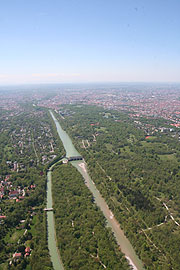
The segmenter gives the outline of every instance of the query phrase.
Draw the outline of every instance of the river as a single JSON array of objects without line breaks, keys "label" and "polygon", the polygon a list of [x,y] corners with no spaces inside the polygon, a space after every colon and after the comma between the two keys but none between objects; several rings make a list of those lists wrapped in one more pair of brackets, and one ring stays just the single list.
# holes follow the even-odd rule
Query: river
[{"label": "river", "polygon": [[[48,246],[50,255],[54,270],[64,270],[63,264],[61,260],[57,246],[56,237],[56,233],[54,221],[54,215],[53,211],[47,211],[47,220],[48,238]],[[50,168],[47,174],[47,208],[52,208],[53,203],[52,200],[52,190],[51,185],[52,187],[51,174],[52,174],[51,170],[55,164],[53,164]]]},{"label": "river", "polygon": [[[99,192],[94,183],[90,177],[87,171],[87,169],[85,161],[80,160],[82,161],[75,161],[71,162],[74,167],[76,167],[81,174],[84,178],[85,179],[85,183],[93,195],[96,203],[100,208],[106,218],[108,226],[111,227],[112,230],[115,236],[117,242],[125,256],[134,270],[144,270],[143,265],[142,263],[136,254],[131,244],[124,234],[124,232],[122,231],[118,222],[115,218],[104,199]],[[74,156],[78,156],[80,155],[76,149],[75,148],[69,136],[61,127],[58,121],[55,117],[53,113],[50,111],[50,113],[56,125],[57,131],[60,138],[66,151],[66,155],[67,157]]]}]

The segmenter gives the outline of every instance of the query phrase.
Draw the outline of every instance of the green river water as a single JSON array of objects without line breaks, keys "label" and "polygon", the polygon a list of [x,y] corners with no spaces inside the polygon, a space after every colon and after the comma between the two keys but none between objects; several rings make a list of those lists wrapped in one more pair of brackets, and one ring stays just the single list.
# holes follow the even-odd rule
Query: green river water
[{"label": "green river water", "polygon": [[[115,236],[117,242],[125,256],[134,270],[144,270],[142,263],[136,254],[131,244],[122,231],[119,224],[110,210],[107,204],[97,189],[94,183],[88,174],[86,165],[85,161],[74,161],[70,163],[76,168],[81,174],[85,180],[85,183],[94,196],[96,204],[98,205],[106,218],[107,224],[112,230]],[[47,219],[48,225],[48,245],[50,252],[51,259],[55,270],[60,270],[64,269],[56,245],[56,241],[54,223],[53,212],[48,212],[47,214],[48,221]],[[50,110],[50,113],[56,125],[57,131],[66,151],[66,157],[74,156],[78,156],[80,155],[74,146],[70,138],[66,132],[62,129],[59,123],[52,112]],[[48,174],[47,197],[47,207],[52,208],[51,180],[51,171],[49,171]]]},{"label": "green river water", "polygon": [[[48,211],[47,213],[47,217],[48,235],[48,246],[50,255],[54,270],[64,270],[63,264],[61,260],[57,246],[56,239],[56,234],[54,220],[54,216],[53,211]],[[47,174],[47,208],[52,208],[53,204],[52,199],[52,191],[51,184],[52,186],[51,175],[52,174],[51,170],[55,164],[53,165],[52,165]]]}]

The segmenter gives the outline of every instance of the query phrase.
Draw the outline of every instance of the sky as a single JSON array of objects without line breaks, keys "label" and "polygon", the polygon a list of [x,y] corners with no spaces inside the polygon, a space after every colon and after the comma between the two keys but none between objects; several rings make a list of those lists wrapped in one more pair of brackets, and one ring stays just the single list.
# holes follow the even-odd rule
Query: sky
[{"label": "sky", "polygon": [[180,0],[28,0],[0,0],[0,84],[53,83],[126,82],[180,82]]}]

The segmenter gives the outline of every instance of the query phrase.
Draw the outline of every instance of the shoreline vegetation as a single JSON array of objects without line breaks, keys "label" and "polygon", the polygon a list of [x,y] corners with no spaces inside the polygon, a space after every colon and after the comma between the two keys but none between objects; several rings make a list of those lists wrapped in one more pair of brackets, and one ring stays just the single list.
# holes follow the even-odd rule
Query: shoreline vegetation
[{"label": "shoreline vegetation", "polygon": [[[161,121],[154,120],[152,127],[147,124],[148,120],[144,118],[136,123],[125,114],[121,112],[110,110],[106,110],[100,107],[81,105],[82,106],[70,105],[66,105],[61,108],[61,113],[63,109],[68,113],[64,120],[57,116],[64,130],[66,130],[72,139],[75,146],[79,152],[85,158],[88,168],[88,172],[101,194],[106,200],[108,204],[137,253],[148,269],[155,269],[162,270],[179,269],[179,264],[178,247],[180,242],[179,227],[180,221],[179,216],[180,202],[178,193],[179,187],[179,179],[180,143],[179,143],[176,130],[167,132],[169,127],[163,128]],[[152,135],[147,137],[147,131]],[[168,159],[171,153],[172,158]],[[104,116],[108,113],[108,117]],[[165,133],[161,132],[164,129]]]},{"label": "shoreline vegetation", "polygon": [[105,219],[102,213],[95,204],[91,193],[84,183],[84,180],[78,171],[70,164],[64,165],[59,164],[53,168],[52,179],[52,187],[54,202],[54,211],[57,237],[58,241],[58,245],[65,269],[99,269],[130,269],[125,258],[119,250],[114,237],[110,229],[105,226]]},{"label": "shoreline vegetation", "polygon": [[61,164],[61,159],[63,158],[59,158],[56,162],[52,162],[50,167],[48,166],[49,169],[47,171],[47,205],[46,203],[47,209],[51,209],[50,211],[46,211],[47,225],[47,236],[49,252],[51,259],[51,260],[53,267],[54,270],[64,270],[64,268],[61,257],[60,252],[57,246],[57,239],[55,225],[55,219],[52,206],[54,205],[54,203],[52,193],[52,171],[55,166],[59,164]]},{"label": "shoreline vegetation", "polygon": [[[147,269],[151,270],[155,268],[159,270],[178,270],[180,263],[179,251],[180,239],[179,229],[180,225],[180,201],[179,197],[180,183],[180,146],[178,130],[164,124],[165,120],[152,120],[141,118],[135,121],[126,114],[94,106],[86,106],[82,105],[62,105],[61,112],[66,108],[62,118],[57,112],[56,117],[71,138],[76,148],[86,161],[88,172],[99,191],[105,199],[109,207]],[[19,105],[19,109],[14,111],[2,111],[0,140],[1,198],[0,204],[1,208],[0,247],[0,270],[19,270],[23,269],[30,270],[51,270],[52,266],[47,245],[47,226],[46,215],[44,211],[46,194],[46,174],[50,166],[60,160],[65,154],[65,150],[56,130],[56,126],[47,109],[24,103]],[[87,248],[86,252],[91,252],[88,258],[88,262],[102,268],[108,267],[107,256],[111,264],[116,264],[116,260],[113,254],[117,253],[122,264],[127,261],[117,248],[116,242],[110,253],[106,246],[103,254],[103,243],[97,237],[95,249],[92,242],[92,249],[84,243],[89,240],[87,239],[81,242],[81,221],[79,213],[73,203],[77,203],[86,214],[84,218],[88,218],[87,208],[90,212],[92,220],[92,212],[96,210],[97,220],[104,227],[104,221],[99,221],[98,210],[93,206],[94,200],[89,196],[85,210],[83,204],[85,200],[84,193],[79,194],[76,185],[72,181],[75,192],[65,185],[60,188],[67,188],[66,193],[70,192],[70,198],[74,197],[75,201],[64,198],[67,203],[66,207],[70,207],[64,215],[69,215],[71,220],[66,216],[67,221],[65,225],[75,238],[72,242],[72,249],[80,259],[79,263],[86,259],[79,248],[77,250],[77,243]],[[54,172],[68,167],[73,171],[71,176],[76,175],[71,165],[58,165]],[[65,257],[69,257],[67,243],[59,244],[59,250],[66,247]],[[74,257],[67,267],[79,264]],[[24,256],[26,248],[30,249],[31,255]],[[14,259],[13,255],[20,252],[22,257]],[[106,241],[111,238],[111,234],[104,232],[107,237]],[[90,227],[87,235],[94,236]],[[72,209],[77,211],[72,218]],[[13,198],[9,197],[14,193],[18,194]],[[94,232],[98,237],[98,228]],[[56,217],[61,223],[60,215]],[[83,182],[82,177],[76,176]],[[82,228],[83,234],[87,230]],[[112,253],[112,260],[108,257]],[[85,169],[82,164],[80,169]],[[59,238],[63,239],[61,234]]]},{"label": "shoreline vegetation", "polygon": [[[19,270],[23,269],[30,270],[53,270],[47,242],[47,217],[44,211],[46,203],[46,174],[49,167],[60,159],[65,154],[64,149],[57,133],[55,125],[47,109],[40,108],[35,106],[20,104],[20,113],[12,112],[11,117],[3,117],[8,112],[2,112],[2,120],[0,126],[1,130],[0,139],[0,151],[1,187],[0,210],[4,220],[0,219],[0,270]],[[15,191],[16,197],[10,198],[8,195]],[[24,251],[30,249],[30,253]]]},{"label": "shoreline vegetation", "polygon": [[[94,185],[94,182],[90,180],[90,179],[87,173],[86,174],[82,173],[82,170],[79,170],[82,166],[82,165],[81,161],[76,164],[76,162],[72,162],[72,163],[81,174],[85,180],[85,182],[88,187],[92,193],[95,197],[94,198],[97,204],[103,212],[106,219],[112,230],[115,235],[116,239],[118,243],[122,249],[123,253],[126,254],[127,260],[133,268],[134,269],[139,268],[137,269],[142,269],[143,267],[142,263],[140,261],[133,250],[132,246],[131,245],[124,235],[120,228],[118,223],[114,218],[112,213],[109,209],[103,198],[97,193],[96,195],[96,189]],[[75,153],[79,155],[77,151],[74,147],[67,133],[60,127],[58,122],[58,124],[56,125],[58,133],[65,147],[67,152],[67,154],[71,155]],[[57,122],[56,117],[55,119],[52,113],[51,114],[55,122],[56,121]],[[88,186],[86,180],[88,181],[90,185],[91,187]],[[61,137],[61,133],[62,131],[63,136]],[[79,164],[80,162],[80,166],[78,166]],[[91,185],[91,181],[92,183],[92,187]],[[108,209],[108,214],[107,212]]]}]

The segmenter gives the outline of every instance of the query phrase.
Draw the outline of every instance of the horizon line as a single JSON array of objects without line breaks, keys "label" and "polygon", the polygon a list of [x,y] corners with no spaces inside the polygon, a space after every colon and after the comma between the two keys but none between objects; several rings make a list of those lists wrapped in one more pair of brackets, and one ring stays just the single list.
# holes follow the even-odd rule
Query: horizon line
[{"label": "horizon line", "polygon": [[0,87],[4,87],[21,86],[30,86],[49,85],[73,85],[90,84],[180,84],[180,80],[179,82],[177,81],[110,81],[112,82],[106,81],[96,81],[92,82],[86,81],[88,82],[45,82],[33,83],[35,82],[29,83],[9,83],[1,84],[0,82]]}]

